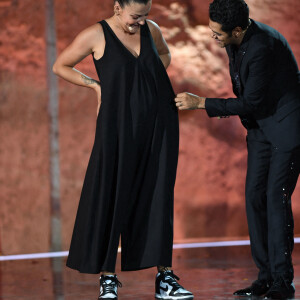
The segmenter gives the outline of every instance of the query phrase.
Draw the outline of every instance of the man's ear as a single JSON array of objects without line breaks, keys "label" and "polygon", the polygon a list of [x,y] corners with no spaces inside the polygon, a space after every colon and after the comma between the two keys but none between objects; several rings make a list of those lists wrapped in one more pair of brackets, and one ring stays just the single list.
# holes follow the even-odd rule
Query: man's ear
[{"label": "man's ear", "polygon": [[234,28],[232,32],[232,36],[235,38],[239,38],[242,33],[243,33],[243,29],[241,27],[238,27]]}]

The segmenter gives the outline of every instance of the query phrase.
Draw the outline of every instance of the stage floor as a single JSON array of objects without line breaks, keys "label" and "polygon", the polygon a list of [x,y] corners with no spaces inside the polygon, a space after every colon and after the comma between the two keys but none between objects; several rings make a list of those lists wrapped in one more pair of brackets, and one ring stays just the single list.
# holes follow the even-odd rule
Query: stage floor
[{"label": "stage floor", "polygon": [[[229,247],[182,249],[174,249],[173,269],[175,274],[181,278],[179,282],[186,288],[194,293],[196,299],[239,299],[231,294],[236,290],[247,286],[256,279],[257,271],[252,261],[249,246],[235,246]],[[23,299],[42,300],[96,300],[98,296],[98,275],[91,275],[83,274],[65,267],[65,258],[56,258],[54,259],[44,259],[9,261],[0,262],[0,299],[7,300]],[[126,299],[137,300],[154,299],[154,284],[156,272],[155,268],[133,272],[120,272],[120,258],[118,255],[117,271],[119,280],[124,284],[119,290],[119,300]],[[296,243],[293,257],[295,272],[295,278],[296,294],[294,299],[300,299],[300,245]],[[244,297],[241,299],[249,299]]]}]

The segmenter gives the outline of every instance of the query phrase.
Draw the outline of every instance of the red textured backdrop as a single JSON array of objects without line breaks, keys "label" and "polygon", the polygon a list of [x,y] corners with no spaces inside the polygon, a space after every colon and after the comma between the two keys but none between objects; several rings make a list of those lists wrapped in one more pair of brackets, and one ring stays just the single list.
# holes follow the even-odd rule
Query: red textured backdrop
[{"label": "red textured backdrop", "polygon": [[[22,253],[48,251],[50,222],[48,130],[45,47],[45,7],[43,1],[29,0],[0,1],[0,186],[0,245],[2,254]],[[175,197],[175,240],[190,239],[227,239],[248,237],[244,201],[244,184],[246,164],[245,132],[236,116],[223,120],[209,119],[203,111],[180,112],[180,152]],[[208,0],[184,0],[180,1],[162,0],[153,0],[153,8],[150,17],[160,25],[170,47],[172,55],[172,63],[168,71],[176,92],[188,91],[205,96],[231,96],[231,86],[227,67],[228,63],[224,50],[218,48],[211,39],[208,27]],[[82,184],[94,137],[96,114],[96,98],[92,91],[60,81],[60,142],[62,229],[64,250],[68,248]],[[112,14],[112,0],[58,0],[55,5],[59,52],[84,28]],[[274,27],[285,35],[300,64],[300,29],[299,24],[300,4],[299,0],[248,0],[252,17]],[[300,187],[298,183],[293,202],[296,234],[300,234],[300,223],[297,219],[300,214]],[[79,67],[82,72],[95,76],[91,58],[87,58]]]}]

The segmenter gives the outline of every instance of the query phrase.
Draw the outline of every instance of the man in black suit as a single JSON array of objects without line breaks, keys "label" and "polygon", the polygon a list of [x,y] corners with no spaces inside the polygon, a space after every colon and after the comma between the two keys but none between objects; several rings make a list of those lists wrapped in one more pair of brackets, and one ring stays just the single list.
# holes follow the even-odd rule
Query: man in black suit
[{"label": "man in black suit", "polygon": [[193,109],[205,109],[210,117],[238,115],[247,131],[248,165],[246,183],[246,207],[252,255],[259,270],[258,278],[250,287],[234,292],[239,296],[258,296],[265,295],[265,298],[278,299],[284,299],[293,295],[295,291],[293,283],[293,268],[291,256],[294,244],[293,233],[293,218],[291,206],[291,196],[296,185],[300,168],[300,73],[294,56],[285,38],[273,28],[250,19],[248,5],[242,0],[214,0],[210,5],[209,11],[210,17],[209,27],[212,31],[212,36],[221,48],[225,47],[229,57],[231,78],[236,98],[223,99],[219,98],[206,98],[187,93],[178,94],[175,99],[178,110]]}]

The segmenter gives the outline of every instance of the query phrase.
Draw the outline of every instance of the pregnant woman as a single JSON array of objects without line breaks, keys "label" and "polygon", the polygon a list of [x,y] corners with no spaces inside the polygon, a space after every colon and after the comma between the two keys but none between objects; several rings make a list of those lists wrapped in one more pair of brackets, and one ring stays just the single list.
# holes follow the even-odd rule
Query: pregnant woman
[{"label": "pregnant woman", "polygon": [[[69,82],[94,89],[98,100],[98,111],[95,139],[84,182],[80,200],[71,243],[67,266],[85,273],[101,273],[99,299],[117,299],[117,289],[120,284],[115,273],[116,260],[120,238],[121,238],[121,271],[139,270],[155,266],[159,269],[155,283],[155,296],[159,299],[193,299],[193,294],[177,283],[178,277],[171,271],[173,238],[173,197],[178,155],[178,115],[174,100],[174,93],[166,69],[170,63],[170,52],[158,26],[150,20],[146,20],[152,4],[152,0],[120,0],[114,2],[114,16],[89,27],[80,33],[71,44],[59,56],[53,67],[55,73]],[[74,69],[75,65],[92,53],[99,80],[92,79]]]}]

